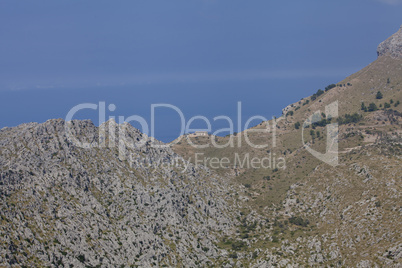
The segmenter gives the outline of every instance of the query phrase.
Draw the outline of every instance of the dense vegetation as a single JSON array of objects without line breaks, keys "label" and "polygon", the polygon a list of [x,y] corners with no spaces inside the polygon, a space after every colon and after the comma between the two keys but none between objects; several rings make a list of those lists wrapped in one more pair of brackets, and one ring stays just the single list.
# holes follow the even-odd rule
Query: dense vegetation
[{"label": "dense vegetation", "polygon": [[332,84],[328,85],[325,89],[325,91],[327,91],[331,89],[336,87],[336,84]]},{"label": "dense vegetation", "polygon": [[355,114],[345,114],[342,118],[342,116],[337,119],[337,121],[340,125],[345,124],[356,123],[360,121],[363,117],[363,116],[357,113],[353,113]]}]

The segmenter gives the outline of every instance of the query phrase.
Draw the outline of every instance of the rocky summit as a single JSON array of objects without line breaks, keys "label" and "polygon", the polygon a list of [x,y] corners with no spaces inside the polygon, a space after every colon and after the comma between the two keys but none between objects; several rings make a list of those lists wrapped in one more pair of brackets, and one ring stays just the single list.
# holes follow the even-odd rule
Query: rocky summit
[{"label": "rocky summit", "polygon": [[402,24],[399,30],[399,31],[394,34],[386,40],[381,43],[378,47],[377,52],[378,56],[383,56],[388,55],[394,58],[402,58]]},{"label": "rocky summit", "polygon": [[[196,136],[191,144],[184,139],[168,145],[147,136],[129,124],[118,124],[112,119],[96,127],[91,121],[53,119],[42,123],[29,123],[0,130],[0,267],[285,267],[402,267],[402,91],[401,29],[378,46],[378,60],[353,75],[288,106],[281,117],[260,124],[249,130],[224,137]],[[196,153],[211,159],[256,159],[283,159],[286,165],[257,168],[240,165],[214,167],[195,162]],[[329,125],[337,127],[337,165],[331,165],[312,155],[309,151],[326,152]],[[249,147],[247,140],[257,144],[274,140],[276,145],[269,148]],[[335,102],[339,106],[338,113],[330,117],[323,112]],[[233,146],[217,148],[212,145],[225,145],[234,138]],[[266,125],[274,127],[275,136],[265,130]],[[313,122],[308,119],[314,114],[321,118]],[[197,148],[193,144],[211,145]],[[210,137],[218,139],[212,143]]]}]

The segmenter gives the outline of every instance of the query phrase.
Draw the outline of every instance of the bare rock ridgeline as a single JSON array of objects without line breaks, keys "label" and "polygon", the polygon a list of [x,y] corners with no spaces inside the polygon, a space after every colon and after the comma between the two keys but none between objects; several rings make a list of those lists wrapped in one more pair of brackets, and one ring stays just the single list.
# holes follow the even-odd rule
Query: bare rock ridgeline
[{"label": "bare rock ridgeline", "polygon": [[393,58],[397,58],[402,59],[402,24],[400,28],[395,34],[394,34],[386,40],[381,43],[380,44],[377,49],[377,53],[378,57],[388,55],[392,57]]}]

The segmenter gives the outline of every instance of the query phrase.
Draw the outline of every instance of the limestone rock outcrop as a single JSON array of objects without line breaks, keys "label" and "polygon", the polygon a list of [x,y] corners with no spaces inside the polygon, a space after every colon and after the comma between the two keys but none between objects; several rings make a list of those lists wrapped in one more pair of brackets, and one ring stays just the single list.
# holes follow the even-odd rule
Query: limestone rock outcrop
[{"label": "limestone rock outcrop", "polygon": [[397,32],[387,39],[381,43],[380,44],[377,49],[377,53],[378,57],[388,55],[392,57],[393,58],[402,58],[402,26],[401,26],[398,32]]}]

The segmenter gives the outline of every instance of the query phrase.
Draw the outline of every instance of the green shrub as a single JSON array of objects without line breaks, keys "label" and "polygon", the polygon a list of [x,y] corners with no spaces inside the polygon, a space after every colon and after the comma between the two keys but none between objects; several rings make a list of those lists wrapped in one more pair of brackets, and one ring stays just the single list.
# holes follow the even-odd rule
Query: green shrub
[{"label": "green shrub", "polygon": [[238,257],[237,253],[236,252],[232,252],[234,253],[230,253],[229,256],[228,254],[229,258],[237,259]]},{"label": "green shrub", "polygon": [[301,226],[303,227],[307,227],[309,224],[310,223],[308,219],[304,220],[303,218],[299,217],[291,217],[290,219],[289,217],[289,222],[295,225]]},{"label": "green shrub", "polygon": [[232,249],[238,251],[242,249],[242,248],[246,246],[246,243],[242,241],[236,241],[232,243]]},{"label": "green shrub", "polygon": [[326,125],[331,123],[331,119],[324,119],[326,118],[323,119],[312,124],[313,129],[314,128],[318,126],[321,127],[325,127]]},{"label": "green shrub", "polygon": [[325,91],[327,91],[331,89],[336,87],[336,85],[335,84],[332,84],[328,85],[325,89]]},{"label": "green shrub", "polygon": [[379,90],[376,95],[376,99],[382,99],[383,97],[383,95]]},{"label": "green shrub", "polygon": [[359,113],[355,113],[351,115],[350,114],[346,114],[342,117],[339,117],[337,120],[340,125],[344,124],[355,123],[359,122],[362,118],[362,115],[358,114]]},{"label": "green shrub", "polygon": [[323,90],[319,89],[318,89],[316,93],[317,96],[319,96],[323,94],[325,92]]},{"label": "green shrub", "polygon": [[364,103],[363,101],[361,104],[361,110],[365,111],[366,112],[367,112],[367,108]]},{"label": "green shrub", "polygon": [[84,263],[85,261],[85,256],[84,255],[80,255],[76,258],[81,262]]},{"label": "green shrub", "polygon": [[375,103],[370,103],[368,107],[368,111],[370,112],[378,110],[378,109]]},{"label": "green shrub", "polygon": [[204,252],[208,252],[209,250],[209,248],[207,247],[202,247],[202,249]]}]

